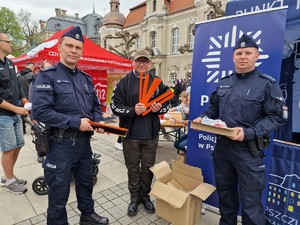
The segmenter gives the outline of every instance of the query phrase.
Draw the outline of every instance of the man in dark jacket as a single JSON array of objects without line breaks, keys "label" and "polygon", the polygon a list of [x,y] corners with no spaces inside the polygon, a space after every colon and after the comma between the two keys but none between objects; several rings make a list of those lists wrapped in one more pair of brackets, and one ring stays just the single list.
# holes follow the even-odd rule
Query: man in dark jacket
[{"label": "man in dark jacket", "polygon": [[[28,99],[29,95],[29,88],[30,84],[32,81],[35,75],[33,72],[34,70],[35,64],[31,62],[27,62],[26,64],[26,68],[20,71],[20,72],[18,75],[18,81],[21,88],[26,98]],[[22,116],[23,130],[24,135],[26,132],[26,127],[25,120],[26,116]]]},{"label": "man in dark jacket", "polygon": [[27,62],[26,64],[26,68],[20,71],[20,73],[18,77],[18,80],[21,87],[26,98],[28,99],[29,93],[29,86],[33,79],[35,74],[33,73],[35,65],[31,62]]},{"label": "man in dark jacket", "polygon": [[[144,116],[141,114],[146,111],[146,107],[144,103],[139,102],[139,97],[140,75],[145,76],[148,72],[151,65],[151,58],[148,52],[144,50],[141,50],[136,52],[133,58],[133,70],[120,80],[115,89],[112,97],[111,108],[114,114],[118,115],[120,120],[120,126],[128,128],[129,132],[126,137],[122,139],[123,145],[123,151],[126,165],[128,172],[128,186],[131,197],[131,201],[128,208],[128,215],[133,216],[137,214],[137,209],[139,204],[142,203],[148,213],[155,213],[155,208],[149,197],[153,175],[149,168],[155,164],[156,152],[158,144],[160,125],[158,114],[162,114],[167,112],[168,108],[167,104],[162,105],[158,103],[153,103],[150,107],[152,111]],[[150,74],[148,86],[149,88],[154,78],[159,78],[155,75]],[[163,90],[165,86],[161,83],[153,97]]]}]

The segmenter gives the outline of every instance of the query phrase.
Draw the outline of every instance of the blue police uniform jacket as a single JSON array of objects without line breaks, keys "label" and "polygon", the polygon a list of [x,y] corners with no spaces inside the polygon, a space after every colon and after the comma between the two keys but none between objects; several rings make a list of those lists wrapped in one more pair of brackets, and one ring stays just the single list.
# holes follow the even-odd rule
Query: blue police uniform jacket
[{"label": "blue police uniform jacket", "polygon": [[51,127],[59,129],[67,129],[78,130],[80,126],[81,118],[86,118],[98,122],[103,120],[102,113],[99,101],[96,95],[92,79],[89,75],[76,68],[72,70],[59,62],[57,65],[41,71],[39,75],[36,78],[33,85],[33,93],[32,108],[33,118]]},{"label": "blue police uniform jacket", "polygon": [[228,127],[243,127],[244,129],[245,140],[252,140],[258,137],[262,137],[277,129],[281,125],[285,124],[287,120],[287,109],[286,104],[279,86],[273,78],[267,75],[259,73],[256,69],[245,74],[237,74],[235,73],[221,79],[215,92],[211,96],[209,109],[200,115],[200,117],[206,116],[212,119],[220,119],[226,123]]}]

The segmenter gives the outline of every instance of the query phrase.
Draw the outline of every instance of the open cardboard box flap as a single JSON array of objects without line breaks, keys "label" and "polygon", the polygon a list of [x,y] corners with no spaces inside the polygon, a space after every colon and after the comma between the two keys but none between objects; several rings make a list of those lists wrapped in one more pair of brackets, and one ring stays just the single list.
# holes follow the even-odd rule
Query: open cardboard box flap
[{"label": "open cardboard box flap", "polygon": [[167,176],[167,175],[172,173],[172,171],[169,165],[166,161],[163,161],[161,162],[157,164],[156,164],[149,169],[153,172],[153,173],[156,179],[159,180],[160,180],[160,178]]},{"label": "open cardboard box flap", "polygon": [[172,224],[177,225],[194,225],[201,215],[201,208],[202,200],[204,200],[216,189],[212,185],[203,183],[203,177],[200,168],[195,167],[176,161],[172,162],[171,169],[169,164],[163,161],[153,166],[150,170],[155,174],[156,180],[149,195],[156,196],[156,214]]},{"label": "open cardboard box flap", "polygon": [[171,160],[172,166],[172,168],[176,167],[181,168],[192,173],[197,173],[202,175],[202,171],[201,168],[196,167],[192,166],[189,165],[183,162],[181,162],[177,160]]},{"label": "open cardboard box flap", "polygon": [[183,206],[189,195],[189,193],[186,193],[171,186],[169,186],[160,182],[155,182],[150,193],[150,195],[152,195],[166,202],[170,205],[175,208],[180,208]]},{"label": "open cardboard box flap", "polygon": [[[202,183],[203,183],[203,178],[200,180],[196,180],[187,176],[182,175],[184,174],[179,174],[175,172],[172,173],[172,178],[178,182],[182,187],[188,191],[192,191],[193,190]],[[163,183],[165,183],[164,181]]]},{"label": "open cardboard box flap", "polygon": [[196,188],[192,191],[189,193],[191,194],[195,196],[196,196],[204,201],[214,192],[216,188],[212,185],[207,183],[203,183],[201,184]]},{"label": "open cardboard box flap", "polygon": [[182,162],[177,161],[175,160],[171,160],[172,164],[172,171],[177,173],[184,174],[184,175],[196,180],[202,181],[203,182],[202,170],[199,168],[190,166]]}]

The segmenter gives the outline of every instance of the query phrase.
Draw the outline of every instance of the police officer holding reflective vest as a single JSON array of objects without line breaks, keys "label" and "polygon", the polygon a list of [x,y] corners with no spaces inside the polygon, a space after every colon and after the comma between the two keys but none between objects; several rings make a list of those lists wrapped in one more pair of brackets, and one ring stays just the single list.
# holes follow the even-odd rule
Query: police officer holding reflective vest
[{"label": "police officer holding reflective vest", "polygon": [[[57,65],[41,71],[34,82],[33,87],[33,91],[32,112],[35,119],[47,125],[50,134],[49,149],[43,164],[45,179],[50,188],[48,194],[47,225],[68,225],[67,221],[66,204],[68,200],[72,175],[74,176],[78,208],[81,212],[80,221],[79,225],[104,225],[108,224],[108,219],[95,213],[94,208],[94,202],[92,198],[93,182],[93,167],[90,140],[93,129],[88,121],[90,120],[98,122],[103,121],[102,113],[100,107],[98,99],[95,92],[91,77],[77,68],[76,65],[82,55],[84,41],[80,27],[75,27],[62,35],[58,48],[60,52],[60,60]],[[104,133],[104,129],[96,129],[96,132]]]},{"label": "police officer holding reflective vest", "polygon": [[256,69],[255,64],[259,56],[257,43],[250,37],[244,34],[238,41],[233,52],[233,60],[235,67],[235,73],[223,78],[218,85],[217,89],[211,96],[209,108],[193,121],[200,122],[205,115],[212,119],[220,119],[226,123],[228,127],[236,129],[239,133],[234,137],[227,137],[218,135],[216,147],[213,156],[213,164],[217,190],[219,197],[219,208],[221,216],[219,225],[236,225],[240,202],[242,206],[242,225],[265,225],[265,214],[263,205],[261,201],[262,192],[265,187],[265,167],[260,150],[266,147],[267,137],[269,133],[275,130],[281,125],[285,124],[287,120],[287,108],[281,91],[279,86],[273,78],[267,75],[261,73]]}]

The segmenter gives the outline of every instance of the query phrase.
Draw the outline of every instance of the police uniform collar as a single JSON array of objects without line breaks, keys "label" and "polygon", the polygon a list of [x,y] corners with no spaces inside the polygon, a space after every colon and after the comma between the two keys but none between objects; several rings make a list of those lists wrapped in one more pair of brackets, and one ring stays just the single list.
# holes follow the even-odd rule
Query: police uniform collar
[{"label": "police uniform collar", "polygon": [[77,73],[79,71],[76,66],[74,69],[72,69],[66,66],[62,63],[59,61],[58,64],[61,68],[62,67],[70,73],[73,74]]},{"label": "police uniform collar", "polygon": [[236,76],[239,77],[249,77],[247,76],[253,74],[257,71],[256,67],[255,69],[246,73],[237,73],[236,71]]}]

